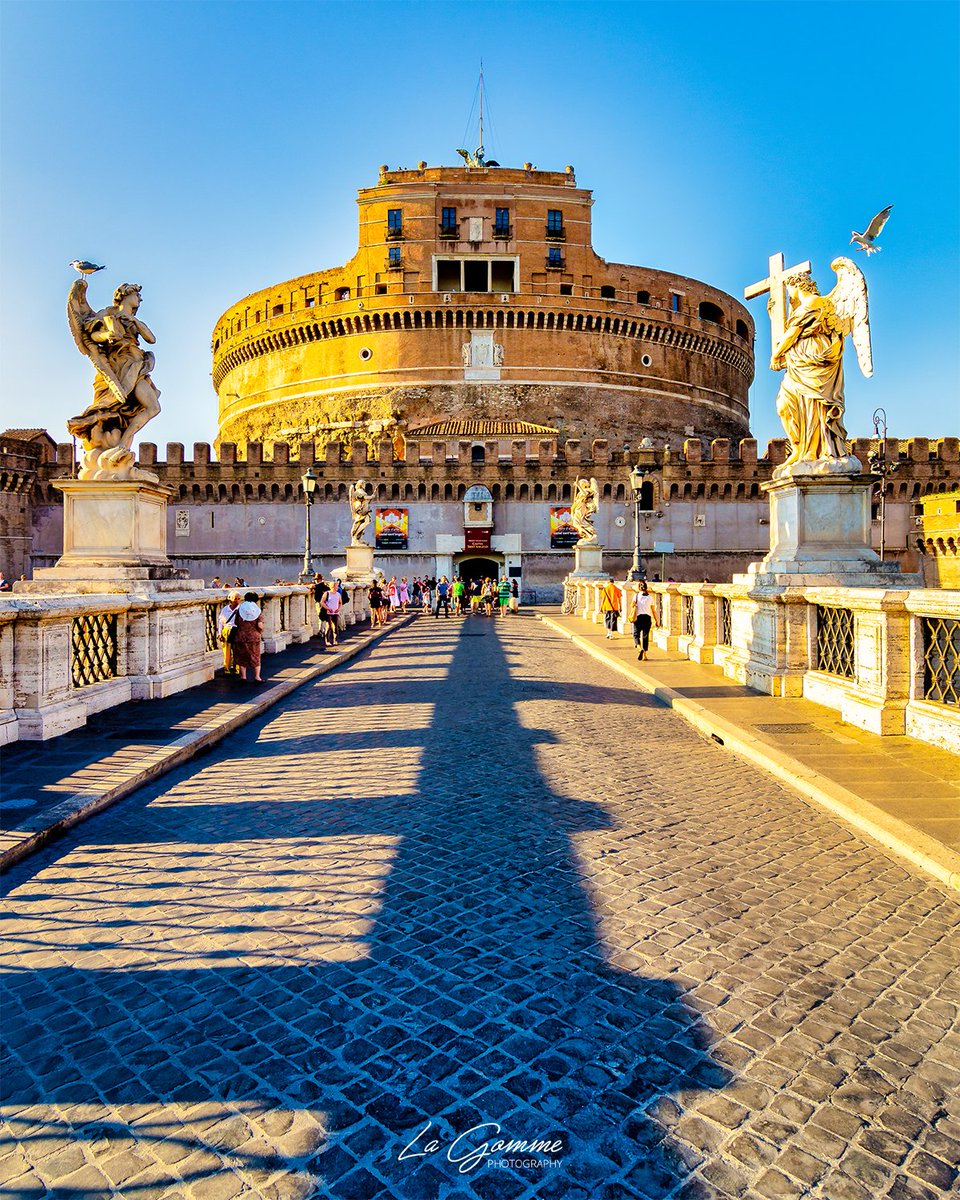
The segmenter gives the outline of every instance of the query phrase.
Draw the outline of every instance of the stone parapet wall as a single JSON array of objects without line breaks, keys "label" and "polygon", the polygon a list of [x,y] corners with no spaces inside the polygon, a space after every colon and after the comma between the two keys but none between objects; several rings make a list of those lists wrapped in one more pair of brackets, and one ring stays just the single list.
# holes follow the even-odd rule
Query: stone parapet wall
[{"label": "stone parapet wall", "polygon": [[[766,610],[773,604],[783,611],[783,620],[769,620],[770,632],[781,642],[773,656],[787,661],[798,686],[788,692],[837,710],[843,720],[878,735],[908,735],[960,755],[960,672],[952,646],[960,635],[960,591],[849,587],[790,588],[775,596],[753,594],[746,584],[647,584],[654,596],[658,622],[651,638],[660,649],[681,654],[697,662],[719,665],[727,676],[745,684],[744,664],[757,658],[758,646],[768,635],[761,625],[770,619]],[[818,620],[829,612],[848,613],[849,655],[838,672],[836,660],[822,661],[832,650],[818,634]],[[590,623],[600,623],[598,583],[581,581],[576,584],[575,612]],[[617,581],[624,595],[620,629],[629,634],[626,617],[639,585]]]},{"label": "stone parapet wall", "polygon": [[[216,615],[227,600],[227,590],[207,589],[152,597],[121,594],[5,597],[0,600],[0,745],[19,740],[44,740],[83,726],[90,715],[130,700],[155,700],[210,680],[222,659],[215,635]],[[293,585],[260,589],[264,615],[263,651],[269,655],[316,634],[318,623],[310,587]],[[366,618],[366,591],[361,589],[348,608],[353,620]]]}]

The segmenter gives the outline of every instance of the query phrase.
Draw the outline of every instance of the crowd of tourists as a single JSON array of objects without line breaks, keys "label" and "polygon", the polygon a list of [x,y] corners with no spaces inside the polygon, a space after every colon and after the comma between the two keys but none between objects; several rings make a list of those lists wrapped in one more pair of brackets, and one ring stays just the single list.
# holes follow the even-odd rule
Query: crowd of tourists
[{"label": "crowd of tourists", "polygon": [[[519,612],[519,582],[506,578],[465,579],[459,575],[449,578],[391,576],[389,580],[382,574],[377,576],[369,590],[370,622],[375,627],[384,626],[392,616],[416,612],[461,616],[500,617]],[[242,592],[234,587],[218,615],[218,632],[226,675],[253,684],[263,683],[260,670],[263,615],[260,597],[253,591]],[[318,573],[313,582],[313,594],[324,648],[337,645],[339,633],[346,627],[344,607],[348,598],[340,579],[326,580]],[[230,588],[215,577],[210,586]]]},{"label": "crowd of tourists", "polygon": [[452,580],[444,574],[438,579],[433,577],[415,578],[408,582],[407,577],[378,578],[371,589],[369,599],[373,625],[383,626],[392,615],[409,611],[432,612],[438,619],[442,609],[445,619],[451,614],[465,616],[470,615],[492,617],[496,611],[500,616],[519,611],[519,587],[517,581],[506,578],[465,579],[461,576],[454,576]]}]

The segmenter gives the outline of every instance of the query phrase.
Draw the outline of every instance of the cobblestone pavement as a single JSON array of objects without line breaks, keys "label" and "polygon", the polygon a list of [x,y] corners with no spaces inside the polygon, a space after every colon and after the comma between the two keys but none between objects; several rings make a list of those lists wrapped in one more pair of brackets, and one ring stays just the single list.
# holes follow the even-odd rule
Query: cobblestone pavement
[{"label": "cobblestone pavement", "polygon": [[[960,1140],[957,903],[738,760],[531,619],[446,621],[425,616],[340,673],[305,688],[203,758],[83,826],[9,873],[3,957],[8,1048],[3,1080],[4,1185],[11,1197],[414,1198],[826,1197],[830,1200],[943,1197],[954,1187]],[[494,1139],[538,1145],[494,1150]]]}]

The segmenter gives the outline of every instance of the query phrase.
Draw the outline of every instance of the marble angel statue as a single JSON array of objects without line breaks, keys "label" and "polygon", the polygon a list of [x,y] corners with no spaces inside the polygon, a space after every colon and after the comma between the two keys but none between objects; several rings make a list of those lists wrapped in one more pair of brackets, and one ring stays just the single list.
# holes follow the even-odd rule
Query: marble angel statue
[{"label": "marble angel statue", "polygon": [[135,434],[160,411],[159,392],[150,375],[155,365],[155,355],[141,347],[141,341],[152,344],[156,341],[154,334],[137,315],[141,300],[140,284],[122,284],[115,291],[112,305],[100,311],[93,311],[87,300],[87,280],[81,277],[71,286],[67,307],[68,322],[78,348],[96,368],[93,402],[82,414],[69,420],[67,426],[69,433],[80,439],[84,452],[79,479],[144,479],[156,482],[157,476],[136,468],[132,444]]},{"label": "marble angel statue", "polygon": [[852,335],[861,371],[868,378],[873,372],[866,283],[860,269],[848,258],[838,257],[830,263],[837,276],[837,285],[824,297],[807,271],[787,278],[790,300],[784,334],[773,350],[771,370],[786,370],[777,397],[776,408],[792,447],[786,461],[774,474],[792,474],[796,464],[808,464],[812,473],[856,473],[862,466],[851,454],[843,422],[844,408],[843,354],[846,335]]},{"label": "marble angel statue", "polygon": [[350,486],[349,495],[352,517],[351,545],[364,545],[363,536],[371,521],[371,507],[370,502],[373,496],[372,490],[367,492],[363,480],[359,480]]},{"label": "marble angel statue", "polygon": [[599,509],[599,487],[596,478],[589,479],[579,478],[574,482],[574,491],[571,506],[571,523],[581,535],[577,545],[589,545],[597,542],[597,533],[591,519]]}]

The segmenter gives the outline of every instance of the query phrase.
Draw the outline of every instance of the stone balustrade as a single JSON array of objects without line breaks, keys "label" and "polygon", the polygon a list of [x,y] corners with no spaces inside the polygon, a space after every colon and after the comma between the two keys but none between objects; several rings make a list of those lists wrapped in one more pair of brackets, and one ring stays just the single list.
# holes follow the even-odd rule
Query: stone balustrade
[{"label": "stone balustrade", "polygon": [[[0,743],[51,738],[84,725],[91,714],[127,701],[157,699],[209,681],[222,661],[215,621],[229,594],[228,590],[206,589],[152,595],[111,594],[50,596],[32,595],[5,597],[0,603]],[[263,652],[269,655],[310,639],[318,630],[318,620],[310,586],[284,585],[258,589],[264,613]],[[367,587],[349,587],[344,613],[349,625],[369,616]]]},{"label": "stone balustrade", "polygon": [[[774,694],[796,695],[837,710],[845,721],[879,735],[905,734],[960,754],[960,591],[840,587],[787,588],[775,598],[776,616],[770,619],[770,596],[760,605],[747,584],[650,583],[659,619],[651,640],[660,649],[681,654],[698,663],[718,665],[729,678],[754,687],[759,680],[750,672],[758,657],[758,644],[778,641],[789,665],[789,673]],[[576,613],[587,621],[600,624],[599,599],[601,583],[577,582]],[[620,629],[629,634],[625,617],[639,586],[617,581],[624,596]],[[757,630],[758,619],[771,627]]]}]

